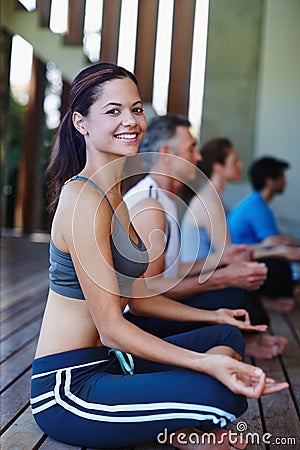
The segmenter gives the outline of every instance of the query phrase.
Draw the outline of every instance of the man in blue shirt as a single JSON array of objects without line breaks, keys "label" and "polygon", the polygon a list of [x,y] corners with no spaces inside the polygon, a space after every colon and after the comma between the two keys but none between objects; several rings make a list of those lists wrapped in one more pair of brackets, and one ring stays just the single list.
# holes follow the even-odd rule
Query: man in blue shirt
[{"label": "man in blue shirt", "polygon": [[274,214],[268,205],[275,196],[283,192],[286,184],[285,171],[289,166],[288,162],[271,157],[262,157],[254,162],[249,170],[249,177],[254,191],[237,205],[230,213],[228,217],[228,224],[232,242],[238,244],[259,244],[257,248],[264,252],[268,252],[270,256],[282,256],[291,261],[300,260],[300,248],[295,246],[300,245],[292,239],[279,233]]},{"label": "man in blue shirt", "polygon": [[268,204],[276,194],[282,193],[286,184],[285,177],[285,171],[290,165],[286,162],[270,157],[263,157],[254,162],[249,171],[250,180],[255,190],[237,205],[231,212],[228,217],[228,222],[230,230],[232,242],[237,243],[241,243],[254,244],[259,243],[268,237],[278,236],[279,232],[276,223],[275,217]]}]

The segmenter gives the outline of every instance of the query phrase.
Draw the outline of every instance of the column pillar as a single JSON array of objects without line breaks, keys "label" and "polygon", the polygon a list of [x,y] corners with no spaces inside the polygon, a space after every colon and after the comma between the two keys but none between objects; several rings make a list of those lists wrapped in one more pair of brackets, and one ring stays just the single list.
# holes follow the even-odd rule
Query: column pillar
[{"label": "column pillar", "polygon": [[102,23],[101,40],[100,61],[115,63],[117,63],[119,34],[120,20],[121,4],[121,0],[104,0],[103,5],[103,18]]},{"label": "column pillar", "polygon": [[156,38],[157,27],[158,5],[158,0],[140,0],[139,2],[137,32],[135,66],[134,72],[137,77],[143,101],[150,103],[152,102],[155,54]]},{"label": "column pillar", "polygon": [[27,234],[32,232],[33,228],[35,208],[35,190],[37,175],[36,171],[38,166],[37,161],[39,153],[40,140],[44,114],[43,107],[45,84],[45,64],[39,60],[35,55],[33,61],[32,74],[30,86],[29,99],[25,118],[24,133],[18,183],[18,187],[17,200],[15,212],[15,227],[21,233]]},{"label": "column pillar", "polygon": [[176,114],[187,115],[188,111],[189,98],[190,78],[192,51],[195,8],[195,0],[189,0],[181,1],[175,0],[174,5],[173,32],[171,57],[170,74],[168,105],[168,112],[171,114]]}]

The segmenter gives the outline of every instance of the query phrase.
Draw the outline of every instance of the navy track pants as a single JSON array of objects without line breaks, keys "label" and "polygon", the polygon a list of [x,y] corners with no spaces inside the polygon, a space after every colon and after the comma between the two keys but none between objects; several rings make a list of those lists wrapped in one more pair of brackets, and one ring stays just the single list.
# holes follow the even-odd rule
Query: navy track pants
[{"label": "navy track pants", "polygon": [[[203,373],[148,361],[134,357],[134,375],[124,374],[115,353],[110,353],[108,347],[97,347],[70,351],[39,358],[33,361],[31,396],[32,412],[37,423],[44,432],[56,440],[70,444],[96,448],[117,448],[156,440],[159,433],[167,429],[169,433],[187,427],[197,427],[201,430],[209,430],[223,427],[234,420],[245,411],[247,404],[246,397],[234,394],[217,380]],[[227,345],[243,356],[244,346],[243,337],[237,329],[228,325],[217,325],[173,336],[166,339],[176,345],[203,353],[214,346]]]}]

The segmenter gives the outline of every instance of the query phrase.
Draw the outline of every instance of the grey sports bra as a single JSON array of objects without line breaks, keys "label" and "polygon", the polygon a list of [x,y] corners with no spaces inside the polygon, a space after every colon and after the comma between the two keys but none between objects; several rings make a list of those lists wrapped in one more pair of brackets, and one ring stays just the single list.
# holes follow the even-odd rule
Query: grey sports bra
[{"label": "grey sports bra", "polygon": [[[145,272],[149,263],[147,250],[144,244],[134,229],[139,243],[135,243],[129,236],[118,219],[110,202],[103,190],[91,180],[85,177],[76,175],[67,181],[82,180],[90,184],[101,193],[106,200],[111,210],[114,221],[114,227],[110,239],[111,248],[113,261],[121,297],[127,297],[131,295],[133,282]],[[52,240],[50,242],[49,254],[50,266],[49,270],[50,286],[51,290],[59,294],[76,299],[85,299],[76,274],[71,255],[62,251],[56,247]]]}]

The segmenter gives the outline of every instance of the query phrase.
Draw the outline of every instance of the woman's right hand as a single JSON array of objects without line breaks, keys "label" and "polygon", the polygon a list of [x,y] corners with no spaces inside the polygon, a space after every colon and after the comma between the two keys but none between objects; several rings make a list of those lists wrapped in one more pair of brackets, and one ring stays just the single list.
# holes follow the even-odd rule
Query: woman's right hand
[{"label": "woman's right hand", "polygon": [[[234,310],[223,308],[221,308],[215,311],[216,317],[216,323],[233,325],[242,331],[259,332],[265,332],[269,326],[266,325],[252,325],[250,319],[249,313],[244,309],[238,309]],[[244,321],[238,320],[239,317],[243,317]]]},{"label": "woman's right hand", "polygon": [[236,360],[228,356],[222,355],[211,355],[207,354],[205,364],[202,359],[202,366],[201,370],[204,371],[218,380],[236,394],[244,395],[250,398],[260,398],[261,396],[279,392],[289,387],[288,383],[284,382],[280,383],[276,383],[275,380],[266,377],[266,375],[262,369]]}]

